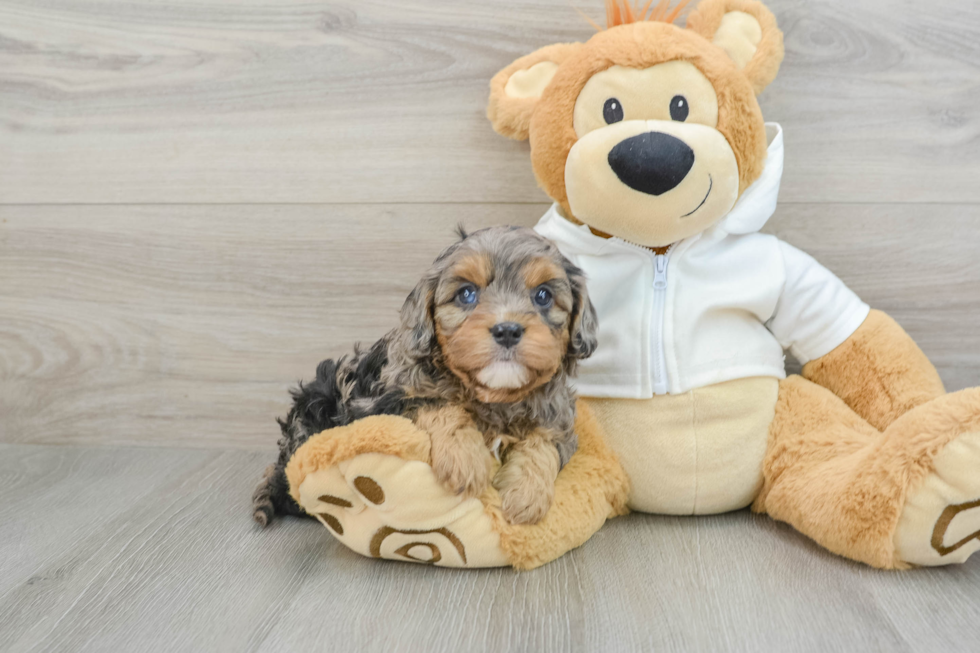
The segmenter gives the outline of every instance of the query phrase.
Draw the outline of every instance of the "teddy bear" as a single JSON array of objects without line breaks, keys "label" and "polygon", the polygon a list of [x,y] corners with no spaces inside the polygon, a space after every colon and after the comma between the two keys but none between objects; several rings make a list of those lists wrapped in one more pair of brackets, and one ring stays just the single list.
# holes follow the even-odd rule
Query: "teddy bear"
[{"label": "teddy bear", "polygon": [[[493,77],[487,114],[496,132],[529,143],[534,175],[554,204],[535,227],[585,272],[599,321],[598,348],[578,371],[580,449],[559,476],[552,509],[538,525],[512,525],[501,517],[496,491],[465,500],[438,486],[427,463],[427,437],[402,418],[381,415],[314,437],[296,453],[287,470],[294,498],[328,527],[345,545],[366,555],[454,566],[538,566],[581,544],[609,518],[629,511],[693,516],[748,508],[787,523],[833,553],[883,569],[961,563],[980,547],[980,388],[947,393],[932,363],[892,318],[871,308],[814,258],[760,230],[775,211],[783,163],[783,135],[778,123],[765,123],[756,96],[774,80],[783,57],[783,38],[772,13],[758,0],[701,0],[682,27],[674,24],[684,3],[634,6],[627,0],[607,0],[607,25],[584,43],[549,45],[512,63]],[[802,374],[786,376],[784,359],[787,350],[802,364]]]}]

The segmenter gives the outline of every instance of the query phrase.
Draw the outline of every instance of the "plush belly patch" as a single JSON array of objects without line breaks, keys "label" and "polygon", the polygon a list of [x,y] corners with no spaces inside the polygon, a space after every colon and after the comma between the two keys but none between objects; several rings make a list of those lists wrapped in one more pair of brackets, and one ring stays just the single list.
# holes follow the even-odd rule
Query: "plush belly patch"
[{"label": "plush belly patch", "polygon": [[647,400],[617,399],[587,399],[631,481],[630,508],[637,511],[664,514],[710,514],[744,508],[753,501],[762,484],[762,465],[778,393],[778,380],[774,378],[749,378],[710,386],[679,395],[657,396]]}]

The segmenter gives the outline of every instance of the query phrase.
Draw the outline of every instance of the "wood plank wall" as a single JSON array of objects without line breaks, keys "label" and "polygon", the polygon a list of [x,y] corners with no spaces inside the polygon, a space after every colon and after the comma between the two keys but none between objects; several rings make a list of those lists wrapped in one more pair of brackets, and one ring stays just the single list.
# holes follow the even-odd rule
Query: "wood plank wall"
[{"label": "wood plank wall", "polygon": [[[527,145],[496,136],[484,117],[488,80],[511,60],[547,43],[587,39],[592,30],[565,0],[407,0],[397,3],[368,0],[202,0],[193,4],[154,0],[0,0],[0,442],[270,448],[278,430],[271,419],[287,409],[286,386],[312,372],[317,361],[379,336],[393,325],[398,306],[426,265],[451,238],[452,225],[533,224],[549,203],[533,180]],[[779,210],[767,229],[809,252],[836,272],[870,303],[893,314],[937,364],[950,390],[980,384],[980,24],[980,4],[951,0],[769,0],[786,35],[787,56],[779,78],[759,99],[767,118],[784,126],[788,154]],[[599,0],[573,2],[598,19]]]}]

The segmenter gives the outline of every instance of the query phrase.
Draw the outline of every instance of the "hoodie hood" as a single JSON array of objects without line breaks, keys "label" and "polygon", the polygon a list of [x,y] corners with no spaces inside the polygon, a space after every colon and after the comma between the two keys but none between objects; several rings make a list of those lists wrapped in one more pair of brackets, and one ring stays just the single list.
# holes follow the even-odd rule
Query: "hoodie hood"
[{"label": "hoodie hood", "polygon": [[775,212],[783,169],[784,154],[782,129],[778,123],[765,123],[768,145],[766,162],[763,172],[759,178],[745,190],[732,209],[715,227],[729,234],[740,235],[758,232]]}]

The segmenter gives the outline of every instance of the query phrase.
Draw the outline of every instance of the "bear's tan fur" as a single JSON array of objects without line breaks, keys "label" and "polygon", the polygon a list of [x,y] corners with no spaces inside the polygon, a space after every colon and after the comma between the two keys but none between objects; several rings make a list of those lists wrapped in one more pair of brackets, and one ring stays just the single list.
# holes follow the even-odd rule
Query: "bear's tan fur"
[{"label": "bear's tan fur", "polygon": [[[786,522],[834,553],[884,569],[964,561],[980,543],[980,388],[947,395],[936,370],[915,343],[889,316],[874,310],[844,343],[804,367],[803,374],[780,381],[771,424],[761,419],[758,431],[765,442],[760,481],[747,495],[755,510]],[[640,71],[675,61],[687,62],[709,81],[717,97],[717,122],[703,121],[697,130],[716,129],[736,160],[739,195],[763,172],[767,151],[766,130],[756,96],[774,79],[783,56],[783,40],[772,13],[757,0],[703,0],[689,17],[686,30],[670,24],[679,11],[668,12],[667,2],[658,4],[649,15],[625,0],[607,0],[609,27],[586,42],[546,46],[504,68],[492,79],[487,114],[495,130],[511,139],[529,139],[535,176],[569,220],[590,224],[571,206],[566,186],[568,155],[583,136],[575,127],[576,102],[592,78],[613,69]],[[541,522],[532,526],[512,525],[502,518],[496,491],[490,488],[481,500],[506,559],[522,570],[538,566],[583,543],[609,517],[626,512],[630,482],[609,446],[631,433],[603,434],[614,424],[640,428],[659,405],[636,406],[649,400],[617,400],[597,407],[598,420],[585,399],[579,402],[579,451],[557,478],[554,506]],[[363,454],[382,453],[422,462],[429,460],[427,438],[404,419],[373,418],[311,438],[297,453],[287,469],[295,498],[305,477]],[[606,238],[610,229],[589,225],[595,234]],[[645,244],[656,250],[672,241]],[[680,68],[660,69],[667,76]]]}]

